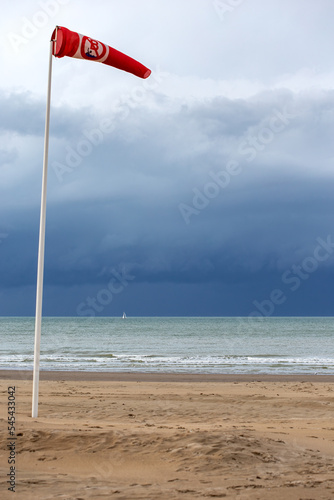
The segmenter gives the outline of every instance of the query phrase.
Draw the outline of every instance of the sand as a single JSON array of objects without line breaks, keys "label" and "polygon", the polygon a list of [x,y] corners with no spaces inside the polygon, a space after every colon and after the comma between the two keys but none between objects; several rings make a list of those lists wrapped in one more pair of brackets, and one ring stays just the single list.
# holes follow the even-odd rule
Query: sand
[{"label": "sand", "polygon": [[[334,377],[225,376],[155,375],[118,374],[41,373],[39,419],[31,419],[31,372],[0,372],[1,402],[0,499],[124,499],[185,500],[219,498],[290,500],[334,499]],[[8,459],[7,388],[14,385],[16,389],[16,432],[15,494],[7,490]]]}]

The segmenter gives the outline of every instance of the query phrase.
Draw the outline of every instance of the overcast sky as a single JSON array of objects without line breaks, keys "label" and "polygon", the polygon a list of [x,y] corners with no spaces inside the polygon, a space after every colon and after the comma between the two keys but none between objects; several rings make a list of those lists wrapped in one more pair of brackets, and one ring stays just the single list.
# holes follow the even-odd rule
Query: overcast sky
[{"label": "overcast sky", "polygon": [[43,315],[97,316],[144,315],[208,315],[225,316],[334,315],[334,140],[334,93],[333,32],[334,4],[331,0],[171,0],[160,2],[153,0],[51,0],[27,1],[3,2],[0,23],[1,43],[0,120],[0,315],[34,315],[49,42],[54,26],[60,25],[101,41],[139,60],[153,71],[148,81],[99,63],[67,58],[53,59]]}]

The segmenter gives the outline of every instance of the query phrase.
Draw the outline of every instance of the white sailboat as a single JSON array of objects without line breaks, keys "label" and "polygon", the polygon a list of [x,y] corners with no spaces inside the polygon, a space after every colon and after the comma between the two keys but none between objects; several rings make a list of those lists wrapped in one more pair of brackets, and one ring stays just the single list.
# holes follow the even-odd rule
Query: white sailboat
[{"label": "white sailboat", "polygon": [[126,319],[126,315],[124,311],[123,314],[122,319]]}]

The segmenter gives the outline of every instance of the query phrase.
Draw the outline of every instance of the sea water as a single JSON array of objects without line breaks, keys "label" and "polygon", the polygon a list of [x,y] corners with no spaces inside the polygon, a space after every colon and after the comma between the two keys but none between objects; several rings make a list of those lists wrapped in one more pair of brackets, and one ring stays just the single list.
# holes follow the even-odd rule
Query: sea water
[{"label": "sea water", "polygon": [[[157,372],[244,374],[260,373],[277,374],[315,373],[322,374],[334,374],[334,318],[327,317],[305,318],[245,318],[177,317],[97,318],[48,318],[42,319],[41,351],[40,366],[41,370]],[[34,345],[34,318],[4,318],[0,319],[0,369],[32,369]]]}]

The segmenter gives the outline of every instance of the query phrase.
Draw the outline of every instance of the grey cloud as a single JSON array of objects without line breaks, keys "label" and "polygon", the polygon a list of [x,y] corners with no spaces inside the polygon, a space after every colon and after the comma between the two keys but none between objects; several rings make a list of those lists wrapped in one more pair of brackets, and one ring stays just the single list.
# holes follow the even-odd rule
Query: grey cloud
[{"label": "grey cloud", "polygon": [[[136,284],[214,284],[225,287],[248,287],[247,298],[251,297],[252,287],[261,294],[281,277],[282,272],[311,254],[318,237],[326,238],[332,232],[333,180],[328,165],[332,156],[331,143],[326,141],[332,127],[333,92],[325,92],[316,96],[318,106],[314,106],[314,97],[278,91],[247,100],[234,101],[221,98],[211,101],[191,104],[177,109],[166,118],[162,106],[143,115],[141,108],[132,110],[126,122],[117,122],[115,131],[106,137],[60,185],[50,169],[49,196],[47,222],[45,287],[94,287],[104,285],[107,276],[102,270],[125,266],[136,278]],[[38,199],[32,208],[8,212],[7,222],[12,228],[10,236],[1,246],[0,274],[2,287],[33,286],[36,278],[38,215]],[[178,208],[181,202],[191,205],[195,188],[203,193],[208,182],[213,180],[209,174],[224,169],[230,157],[240,162],[241,172],[202,209],[186,225]],[[295,114],[291,124],[279,133],[250,161],[237,150],[240,141],[266,127],[274,109],[282,109],[288,104]],[[51,156],[61,155],[65,141],[51,142]],[[83,117],[81,110],[71,110],[70,122],[75,123]],[[80,138],[80,132],[66,138],[74,148]],[[314,152],[319,135],[327,134],[320,150]],[[320,269],[334,269],[331,258]],[[100,118],[95,116],[93,126]],[[7,205],[2,201],[4,211]]]},{"label": "grey cloud", "polygon": [[[9,92],[0,91],[0,107],[1,111],[0,124],[0,130],[3,132],[12,132],[27,136],[43,136],[45,123],[45,113],[46,107],[45,100],[38,98],[28,91],[7,93]],[[72,134],[73,135],[86,123],[90,124],[93,118],[91,112],[87,109],[83,108],[79,110],[72,109],[67,106],[52,107],[51,124],[52,122],[51,135],[62,137]]]}]

